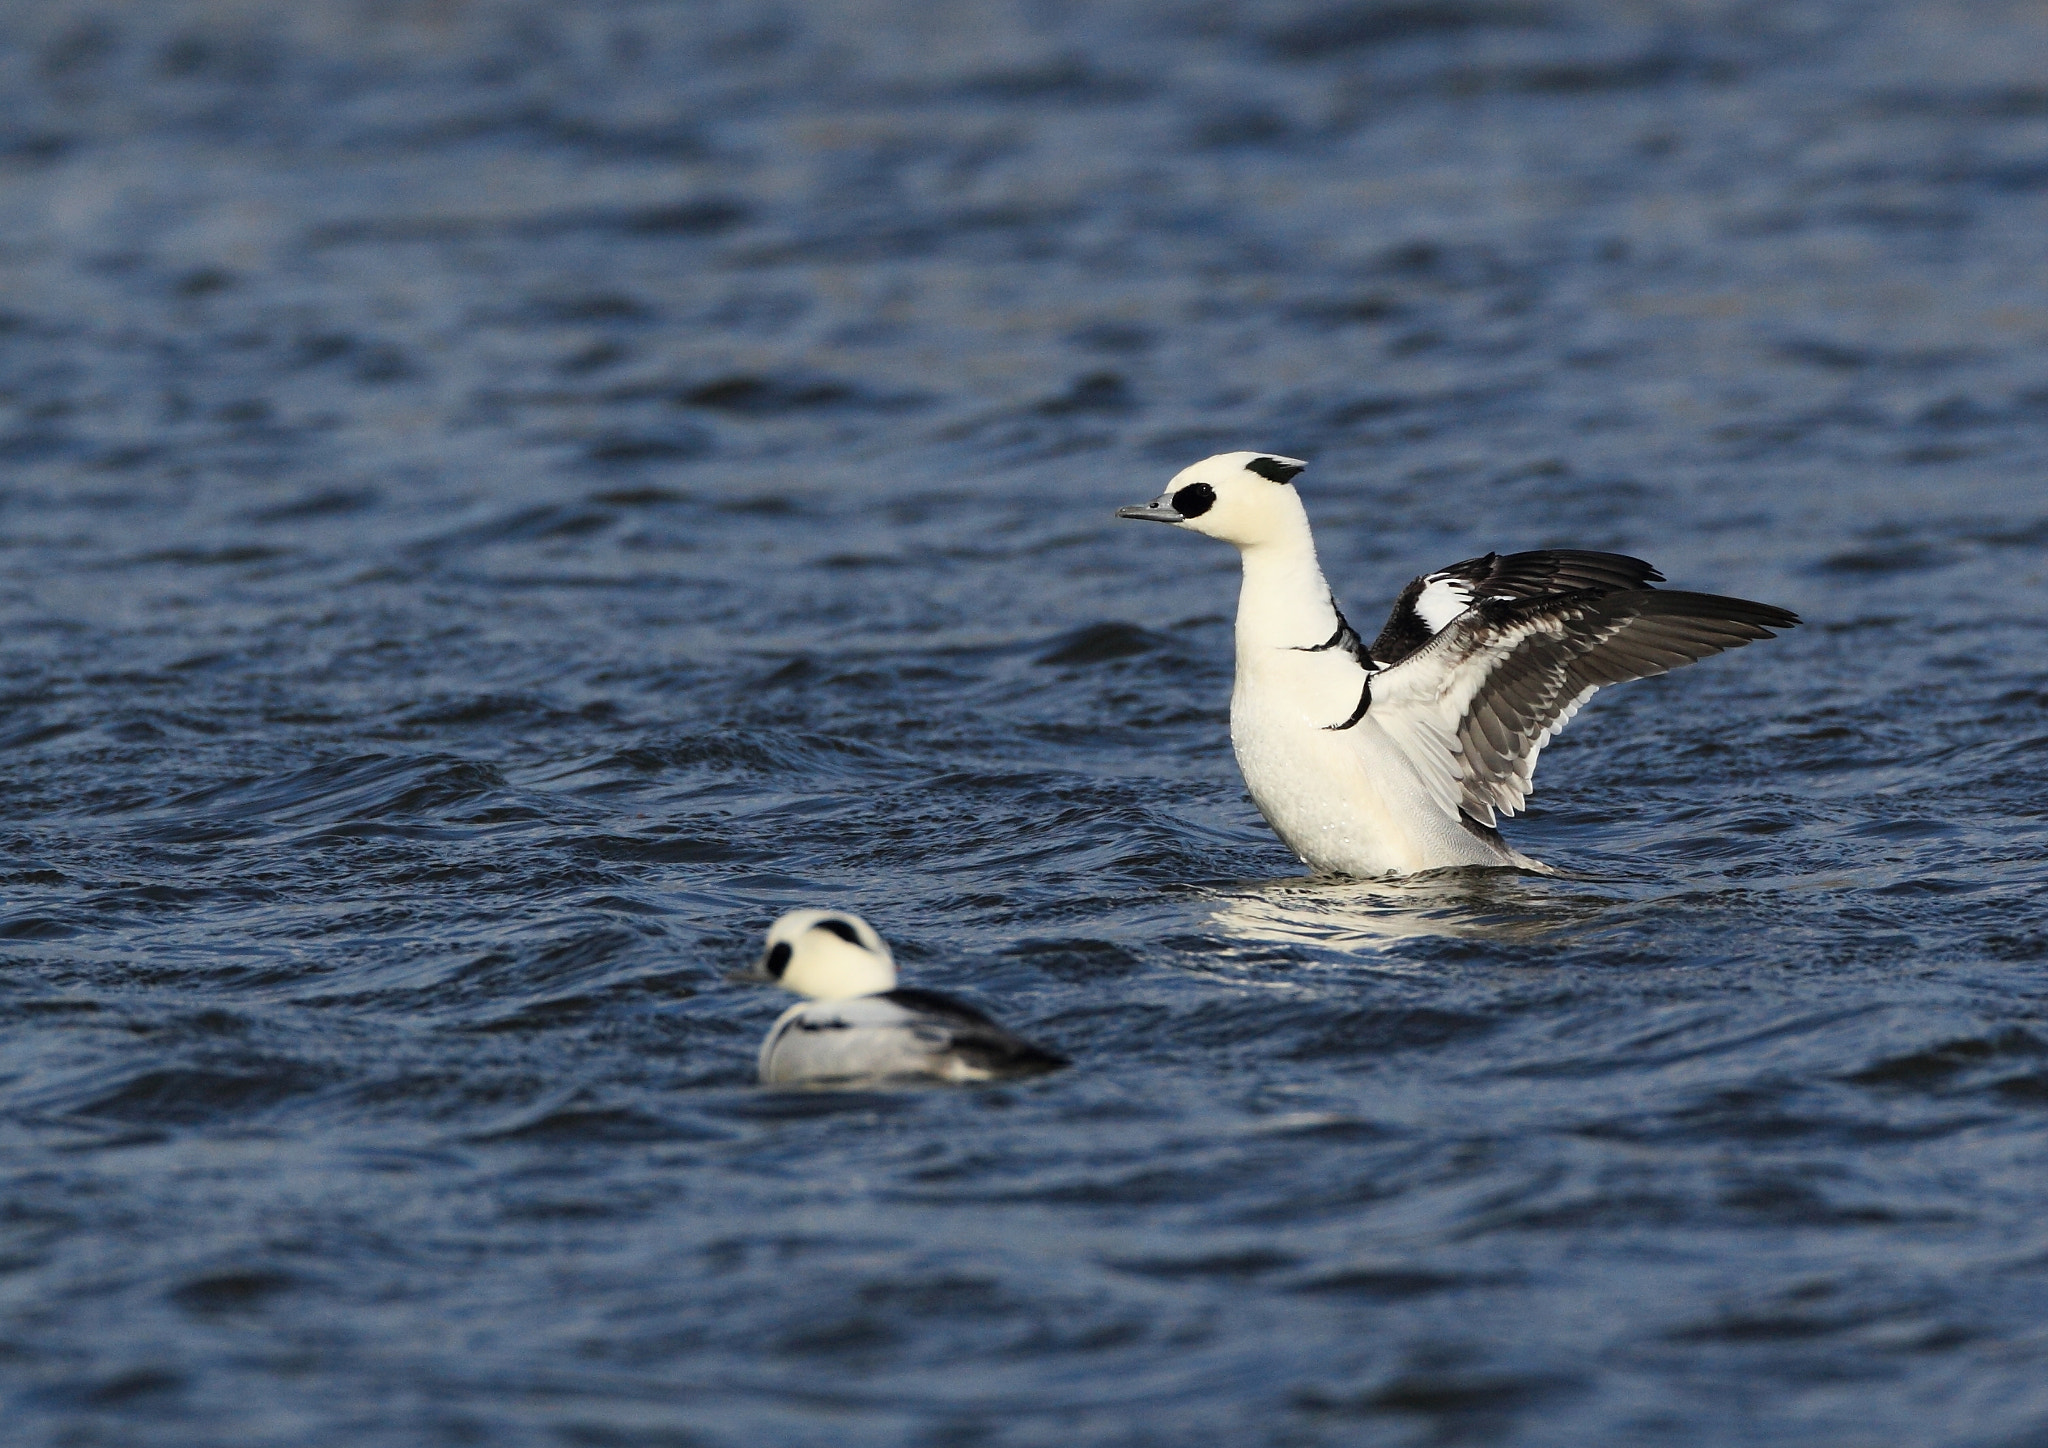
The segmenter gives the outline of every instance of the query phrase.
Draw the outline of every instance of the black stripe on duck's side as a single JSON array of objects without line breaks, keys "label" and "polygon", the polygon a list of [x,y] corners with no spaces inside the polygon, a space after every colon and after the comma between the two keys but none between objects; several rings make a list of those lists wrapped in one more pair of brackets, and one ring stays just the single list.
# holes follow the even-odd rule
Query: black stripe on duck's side
[{"label": "black stripe on duck's side", "polygon": [[1295,651],[1310,652],[1323,652],[1340,647],[1364,667],[1371,669],[1373,665],[1360,637],[1348,621],[1333,595],[1330,604],[1337,621],[1335,631],[1324,642],[1315,645],[1295,646]]},{"label": "black stripe on duck's side", "polygon": [[1055,1070],[1070,1064],[1067,1057],[1041,1047],[1010,1032],[973,1007],[939,993],[913,988],[898,988],[879,997],[908,1011],[917,1018],[909,1023],[913,1030],[929,1026],[949,1038],[934,1043],[972,1067],[996,1075],[1029,1075]]},{"label": "black stripe on duck's side", "polygon": [[1369,673],[1362,682],[1359,700],[1351,715],[1341,723],[1325,726],[1327,731],[1345,731],[1355,726],[1368,712],[1371,702],[1371,677]]},{"label": "black stripe on duck's side", "polygon": [[[776,1038],[795,1030],[812,1034],[856,1029],[855,1024],[837,1016],[813,1016],[808,1011],[786,1022]],[[814,1005],[811,1010],[819,1009]]]}]

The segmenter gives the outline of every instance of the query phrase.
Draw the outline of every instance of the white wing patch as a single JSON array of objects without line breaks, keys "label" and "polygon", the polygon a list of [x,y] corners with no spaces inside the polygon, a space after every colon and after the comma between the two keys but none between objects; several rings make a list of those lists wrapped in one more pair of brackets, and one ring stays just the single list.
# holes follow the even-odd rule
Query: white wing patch
[{"label": "white wing patch", "polygon": [[1426,578],[1424,590],[1414,600],[1415,611],[1432,633],[1439,633],[1467,610],[1473,600],[1473,590],[1465,581],[1437,573]]}]

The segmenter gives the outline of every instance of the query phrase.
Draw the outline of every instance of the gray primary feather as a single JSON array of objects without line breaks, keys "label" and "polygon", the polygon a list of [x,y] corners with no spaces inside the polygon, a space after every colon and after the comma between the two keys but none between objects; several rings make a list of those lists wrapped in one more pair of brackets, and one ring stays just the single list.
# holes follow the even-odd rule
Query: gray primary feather
[{"label": "gray primary feather", "polygon": [[1529,791],[1537,753],[1597,688],[1662,673],[1713,654],[1763,638],[1799,622],[1794,614],[1774,606],[1707,594],[1639,588],[1608,592],[1588,590],[1543,598],[1482,601],[1396,667],[1400,670],[1435,668],[1451,677],[1468,668],[1479,671],[1456,728],[1463,810],[1484,825],[1521,808]]}]

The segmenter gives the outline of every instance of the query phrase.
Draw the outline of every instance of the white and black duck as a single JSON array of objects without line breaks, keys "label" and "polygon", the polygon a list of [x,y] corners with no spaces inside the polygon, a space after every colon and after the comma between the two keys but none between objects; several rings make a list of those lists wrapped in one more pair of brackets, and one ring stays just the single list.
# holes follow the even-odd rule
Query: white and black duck
[{"label": "white and black duck", "polygon": [[762,955],[748,970],[733,974],[732,979],[773,983],[806,997],[781,1015],[762,1044],[758,1059],[759,1079],[766,1084],[858,1084],[923,1078],[951,1082],[974,1082],[1039,1075],[1068,1065],[1066,1058],[1014,1035],[973,1007],[935,992],[899,987],[891,949],[863,918],[841,911],[803,909],[784,914],[769,930]]},{"label": "white and black duck", "polygon": [[1400,594],[1385,628],[1368,646],[1347,623],[1320,569],[1307,515],[1293,483],[1302,461],[1251,451],[1213,456],[1180,472],[1154,503],[1118,509],[1118,517],[1162,522],[1232,543],[1242,558],[1231,725],[1233,747],[1250,795],[1283,842],[1316,872],[1350,876],[1387,876],[1455,866],[1545,867],[1507,845],[1495,825],[1524,806],[1539,752],[1598,688],[1657,674],[1797,625],[1797,616],[1775,605],[1653,587],[1663,576],[1639,558],[1577,550],[1548,550],[1468,559],[1414,580]]}]

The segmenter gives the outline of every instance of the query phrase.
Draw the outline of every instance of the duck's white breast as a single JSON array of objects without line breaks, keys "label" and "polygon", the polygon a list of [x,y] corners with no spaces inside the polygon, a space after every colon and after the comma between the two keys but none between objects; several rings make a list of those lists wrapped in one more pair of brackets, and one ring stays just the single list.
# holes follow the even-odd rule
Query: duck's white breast
[{"label": "duck's white breast", "polygon": [[1257,659],[1249,669],[1241,655],[1231,711],[1233,749],[1251,797],[1281,840],[1314,871],[1368,877],[1471,864],[1500,865],[1509,853],[1467,830],[1432,800],[1403,757],[1384,737],[1368,711],[1348,728],[1338,728],[1357,707],[1366,676],[1354,663],[1316,654],[1297,654],[1296,659]]}]

